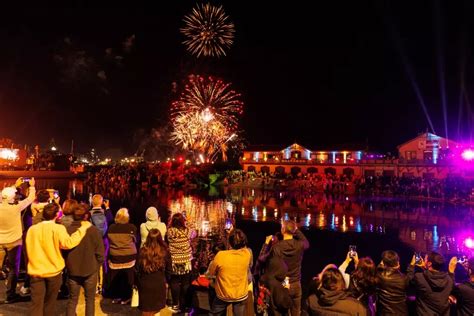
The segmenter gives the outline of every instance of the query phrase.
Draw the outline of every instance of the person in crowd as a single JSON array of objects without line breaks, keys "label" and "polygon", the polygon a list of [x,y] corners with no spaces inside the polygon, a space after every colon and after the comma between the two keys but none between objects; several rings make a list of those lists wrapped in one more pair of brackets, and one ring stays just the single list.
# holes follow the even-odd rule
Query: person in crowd
[{"label": "person in crowd", "polygon": [[[67,306],[67,316],[75,316],[81,287],[84,288],[85,301],[86,305],[85,310],[85,315],[92,316],[95,314],[95,296],[98,273],[99,268],[104,260],[104,248],[101,234],[96,227],[92,226],[87,229],[85,236],[78,246],[67,253],[66,258],[66,265],[69,276],[68,281],[70,296]],[[75,203],[70,210],[73,215],[73,222],[67,228],[67,233],[72,234],[81,227],[83,221],[88,221],[89,217],[89,213],[86,205]]]},{"label": "person in crowd", "polygon": [[118,281],[118,277],[121,273],[126,275],[128,283],[128,287],[127,291],[120,291],[120,293],[112,293],[115,297],[112,303],[128,304],[130,301],[132,288],[134,284],[134,269],[136,261],[137,249],[137,227],[129,222],[130,219],[128,209],[124,208],[120,208],[116,214],[115,219],[115,223],[110,226],[107,233],[110,249],[108,260],[110,279],[110,287],[114,290],[119,290],[114,287],[114,281]]},{"label": "person in crowd", "polygon": [[411,284],[414,288],[416,293],[416,310],[418,315],[449,315],[450,310],[449,303],[449,296],[453,289],[453,281],[446,271],[442,271],[445,261],[444,257],[440,254],[435,252],[431,252],[422,259],[420,263],[415,266],[416,260],[415,254],[407,270],[407,275]]},{"label": "person in crowd", "polygon": [[289,292],[290,285],[286,275],[287,275],[288,269],[282,258],[272,255],[267,261],[265,272],[260,279],[260,284],[263,284],[270,293],[270,302],[268,310],[268,314],[271,316],[283,316],[288,315],[292,302]]},{"label": "person in crowd", "polygon": [[[452,294],[455,299],[456,304],[457,316],[469,316],[474,315],[474,257],[472,257],[468,260],[466,268],[469,276],[469,279],[462,283],[456,284],[453,290]],[[450,262],[449,267],[450,273],[454,273],[455,268],[457,263],[457,257],[453,257]]]},{"label": "person in crowd", "polygon": [[160,230],[153,228],[148,233],[144,244],[140,249],[138,257],[138,280],[139,308],[143,316],[153,316],[166,306],[166,286],[165,271],[170,259],[169,256],[168,248],[163,240]]},{"label": "person in crowd", "polygon": [[284,239],[276,243],[273,248],[274,254],[282,258],[288,268],[288,275],[290,284],[289,291],[292,299],[291,314],[294,315],[300,315],[301,311],[301,300],[302,296],[301,281],[301,264],[303,257],[304,251],[309,248],[309,243],[304,235],[297,227],[296,223],[291,220],[282,221],[281,233]]},{"label": "person in crowd", "polygon": [[21,258],[23,241],[22,236],[22,227],[21,212],[32,203],[35,197],[35,182],[34,178],[28,181],[30,186],[27,198],[20,201],[15,201],[16,189],[24,181],[20,177],[16,182],[14,187],[7,187],[3,189],[1,193],[2,199],[0,206],[0,265],[2,265],[6,256],[8,259],[8,271],[6,298],[5,303],[11,303],[18,300],[19,296],[16,292],[17,280],[18,280]]},{"label": "person in crowd", "polygon": [[[100,294],[103,292],[105,275],[107,275],[108,269],[107,258],[109,251],[109,242],[107,236],[108,227],[112,224],[113,220],[113,216],[110,210],[109,205],[109,201],[104,201],[103,197],[99,193],[92,196],[91,204],[92,202],[92,208],[90,211],[92,224],[100,231],[103,238],[104,250],[105,248],[104,257],[104,264],[100,267],[98,275],[97,286],[97,293]],[[105,210],[101,207],[105,204]]]},{"label": "person in crowd", "polygon": [[232,305],[233,315],[238,316],[244,315],[245,311],[245,306],[248,295],[249,278],[248,276],[251,263],[251,254],[247,247],[247,236],[239,229],[235,229],[231,233],[229,237],[230,250],[223,250],[218,252],[208,268],[208,275],[215,280],[215,285],[216,297],[212,303],[210,315],[225,315],[227,306]]},{"label": "person in crowd", "polygon": [[68,234],[64,226],[55,223],[59,210],[59,206],[55,203],[50,203],[44,207],[42,214],[43,216],[43,221],[31,227],[28,231],[26,239],[26,247],[28,258],[28,265],[27,269],[31,279],[31,298],[32,302],[29,316],[55,315],[55,305],[58,293],[62,280],[61,273],[65,266],[65,262],[61,253],[60,249],[70,249],[76,247],[85,235],[87,230],[92,225],[86,221],[81,222],[81,226],[71,235]]},{"label": "person in crowd", "polygon": [[62,208],[63,214],[59,222],[67,228],[73,223],[74,219],[73,212],[78,203],[76,200],[72,199],[68,199],[63,202]]},{"label": "person in crowd", "polygon": [[[364,304],[368,311],[368,315],[375,315],[375,301],[376,279],[376,266],[370,257],[367,257],[359,259],[357,252],[353,252],[349,251],[344,262],[343,262],[339,268],[344,277],[346,286],[350,295]],[[346,273],[346,270],[351,261],[354,261],[355,269],[350,275]]]},{"label": "person in crowd", "polygon": [[187,300],[187,294],[190,283],[190,273],[192,269],[191,261],[193,258],[192,254],[191,241],[193,233],[190,229],[186,227],[186,222],[182,213],[175,213],[171,218],[167,233],[167,237],[171,259],[171,268],[170,283],[172,298],[172,312],[177,312],[181,309],[185,309],[189,308]]},{"label": "person in crowd", "polygon": [[146,222],[141,224],[140,226],[141,242],[141,246],[143,246],[146,240],[148,234],[151,229],[155,228],[159,230],[161,234],[161,236],[166,236],[166,225],[162,222],[161,221],[156,208],[154,207],[149,207],[146,211],[146,217],[147,221]]},{"label": "person in crowd", "polygon": [[378,267],[377,276],[377,315],[408,315],[406,300],[408,285],[408,278],[400,270],[399,256],[394,250],[387,250],[382,253],[382,259]]},{"label": "person in crowd", "polygon": [[346,286],[343,275],[335,265],[327,265],[317,279],[316,289],[308,297],[305,304],[309,315],[346,315],[363,316],[367,315],[367,310],[363,304],[356,299],[350,296],[349,292],[346,290]]},{"label": "person in crowd", "polygon": [[42,221],[43,219],[42,212],[45,206],[49,203],[50,199],[50,194],[47,190],[43,189],[45,190],[39,190],[37,193],[36,200],[32,203],[31,208],[32,217],[33,217],[32,221],[33,225],[38,223]]}]

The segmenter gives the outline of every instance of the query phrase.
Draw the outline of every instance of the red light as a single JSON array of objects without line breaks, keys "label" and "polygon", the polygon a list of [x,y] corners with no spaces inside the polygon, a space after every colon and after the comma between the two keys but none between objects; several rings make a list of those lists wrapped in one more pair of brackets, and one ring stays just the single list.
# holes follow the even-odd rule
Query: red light
[{"label": "red light", "polygon": [[179,157],[178,159],[181,163],[183,161],[183,157]]}]

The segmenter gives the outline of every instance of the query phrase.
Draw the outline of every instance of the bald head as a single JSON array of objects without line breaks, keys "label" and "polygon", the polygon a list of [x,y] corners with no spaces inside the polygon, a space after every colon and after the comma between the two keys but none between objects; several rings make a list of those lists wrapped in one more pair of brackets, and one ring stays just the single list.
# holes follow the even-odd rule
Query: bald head
[{"label": "bald head", "polygon": [[98,194],[95,194],[92,198],[92,206],[95,207],[101,207],[103,203],[103,199],[102,195]]}]

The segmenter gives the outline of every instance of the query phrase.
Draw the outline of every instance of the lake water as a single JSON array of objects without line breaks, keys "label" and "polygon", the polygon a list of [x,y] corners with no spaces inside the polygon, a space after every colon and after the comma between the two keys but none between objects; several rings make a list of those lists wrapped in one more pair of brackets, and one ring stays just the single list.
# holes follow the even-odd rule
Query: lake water
[{"label": "lake water", "polygon": [[99,193],[111,200],[111,206],[114,211],[121,207],[129,208],[132,222],[137,225],[145,221],[145,211],[148,206],[156,206],[163,221],[167,220],[172,212],[185,211],[190,225],[203,235],[209,232],[221,232],[227,218],[232,218],[236,227],[241,228],[247,235],[251,247],[256,257],[266,236],[274,233],[280,229],[279,223],[282,218],[294,219],[298,223],[310,242],[311,247],[305,254],[303,265],[303,278],[308,280],[322,269],[327,263],[340,263],[344,260],[349,245],[356,245],[359,256],[370,256],[378,263],[382,251],[388,249],[396,250],[401,255],[402,267],[407,265],[414,251],[425,253],[433,249],[447,255],[469,251],[463,245],[464,239],[473,235],[473,222],[474,208],[466,205],[456,205],[440,202],[420,201],[382,197],[361,198],[350,196],[329,196],[322,194],[307,194],[300,192],[270,191],[224,187],[212,187],[208,190],[192,191],[144,188],[133,192],[127,192],[119,188],[109,188],[103,189],[86,187],[81,180],[65,180],[38,180],[37,188],[57,188],[63,200],[67,197],[88,201],[90,190]]}]

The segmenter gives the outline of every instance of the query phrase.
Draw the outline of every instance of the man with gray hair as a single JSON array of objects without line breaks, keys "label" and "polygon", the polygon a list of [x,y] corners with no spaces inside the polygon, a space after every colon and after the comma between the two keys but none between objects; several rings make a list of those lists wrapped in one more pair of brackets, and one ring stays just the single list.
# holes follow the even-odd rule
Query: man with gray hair
[{"label": "man with gray hair", "polygon": [[5,303],[12,303],[18,300],[19,296],[16,292],[22,249],[22,227],[21,212],[33,202],[35,198],[35,182],[34,177],[27,181],[30,185],[28,195],[26,199],[19,201],[15,200],[17,189],[25,180],[19,177],[14,186],[4,188],[1,193],[2,201],[0,205],[0,265],[2,265],[6,256],[8,257],[8,262],[9,272],[7,280],[7,290]]}]

